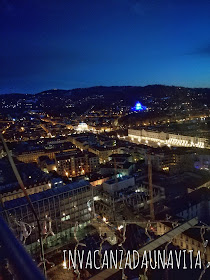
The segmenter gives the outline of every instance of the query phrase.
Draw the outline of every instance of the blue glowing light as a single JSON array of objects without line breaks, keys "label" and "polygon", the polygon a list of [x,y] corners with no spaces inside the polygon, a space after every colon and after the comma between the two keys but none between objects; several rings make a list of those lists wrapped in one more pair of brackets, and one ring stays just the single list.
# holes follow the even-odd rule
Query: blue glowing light
[{"label": "blue glowing light", "polygon": [[134,111],[142,111],[147,109],[146,106],[144,106],[139,102],[138,101],[132,109]]}]

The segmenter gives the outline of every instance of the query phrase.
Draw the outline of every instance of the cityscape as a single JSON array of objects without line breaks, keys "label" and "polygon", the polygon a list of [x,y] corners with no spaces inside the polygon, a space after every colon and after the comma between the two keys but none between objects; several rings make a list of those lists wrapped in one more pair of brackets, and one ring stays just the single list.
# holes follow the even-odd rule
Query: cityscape
[{"label": "cityscape", "polygon": [[[0,280],[64,280],[68,279],[113,280],[175,280],[179,279],[202,280],[210,279],[210,81],[209,46],[198,50],[204,57],[189,60],[189,56],[195,55],[191,49],[195,41],[191,37],[190,30],[199,42],[204,43],[209,26],[210,1],[192,1],[191,6],[187,0],[182,3],[170,0],[168,4],[163,0],[158,4],[152,0],[150,4],[143,0],[106,1],[85,3],[81,1],[23,1],[19,3],[2,0],[1,22],[5,28],[0,32],[6,39],[0,47],[2,63],[0,83]],[[181,50],[185,52],[188,45],[190,54],[176,55]],[[150,49],[150,40],[158,48]],[[173,32],[181,38],[170,37]],[[164,38],[163,42],[158,42],[158,36]],[[162,64],[158,59],[163,55]],[[144,24],[146,29],[139,31]],[[197,28],[192,27],[195,20]],[[139,63],[139,51],[142,56]],[[135,36],[140,31],[141,37]]]}]

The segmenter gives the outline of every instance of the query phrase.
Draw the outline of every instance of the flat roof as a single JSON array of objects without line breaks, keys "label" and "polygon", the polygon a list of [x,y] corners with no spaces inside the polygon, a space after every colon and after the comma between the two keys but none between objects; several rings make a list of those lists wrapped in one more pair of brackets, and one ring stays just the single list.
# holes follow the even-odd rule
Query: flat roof
[{"label": "flat roof", "polygon": [[[29,196],[31,200],[32,203],[37,201],[42,200],[55,196],[69,192],[86,186],[90,186],[89,182],[84,180],[82,180],[77,182],[76,182],[56,188],[54,188],[44,191],[30,195]],[[21,197],[21,198],[14,199],[10,201],[6,201],[4,204],[4,209],[0,205],[0,211],[3,211],[5,209],[7,210],[24,205],[27,205],[28,203],[27,199],[25,197]]]},{"label": "flat roof", "polygon": [[[132,176],[125,176],[117,178],[117,182],[121,182],[127,180],[131,178],[135,178]],[[115,178],[113,179],[114,178],[110,179],[105,182],[107,184],[111,184],[109,185],[116,183],[116,179]]]}]

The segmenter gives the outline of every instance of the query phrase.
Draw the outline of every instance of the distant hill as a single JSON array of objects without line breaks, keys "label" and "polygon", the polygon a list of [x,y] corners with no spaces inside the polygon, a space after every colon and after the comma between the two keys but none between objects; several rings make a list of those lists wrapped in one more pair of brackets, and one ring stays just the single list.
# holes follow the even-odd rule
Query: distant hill
[{"label": "distant hill", "polygon": [[76,94],[82,97],[89,96],[97,94],[102,94],[111,95],[114,93],[118,95],[123,94],[123,97],[128,94],[137,95],[141,94],[145,96],[146,95],[152,95],[158,97],[163,97],[167,95],[176,94],[182,92],[189,92],[187,91],[198,93],[196,92],[205,93],[210,93],[210,88],[193,88],[173,86],[162,85],[158,85],[136,86],[98,86],[86,88],[77,88],[69,90],[57,89],[51,89],[47,90],[34,94],[28,94],[14,93],[4,94],[0,95],[0,97],[8,97],[12,95],[16,97],[30,96],[50,96],[48,95],[57,96],[69,95],[73,96]]},{"label": "distant hill", "polygon": [[7,112],[15,108],[15,111],[21,110],[20,111],[29,109],[44,110],[47,112],[60,112],[68,114],[75,110],[79,113],[84,112],[94,106],[95,109],[108,108],[111,106],[123,105],[133,106],[137,100],[142,101],[145,106],[152,104],[161,104],[161,99],[167,99],[170,105],[178,103],[191,102],[193,107],[206,105],[210,108],[210,88],[190,88],[174,86],[158,85],[149,85],[147,86],[113,86],[109,87],[103,86],[99,86],[87,88],[79,88],[70,90],[56,89],[52,89],[34,94],[23,94],[17,93],[2,95],[0,95],[0,104],[2,104],[2,110]]},{"label": "distant hill", "polygon": [[101,86],[86,88],[79,88],[71,90],[59,90],[61,89],[54,90],[50,90],[39,93],[37,95],[45,96],[49,96],[49,92],[52,96],[62,96],[67,95],[73,100],[80,98],[84,98],[88,96],[98,95],[102,95],[110,100],[115,100],[118,98],[124,99],[124,100],[129,102],[133,102],[140,98],[144,96],[150,96],[158,98],[161,98],[169,96],[171,97],[176,96],[181,96],[182,94],[187,95],[187,93],[191,93],[191,94],[195,93],[210,94],[210,88],[189,88],[172,86],[158,85],[149,85],[144,87],[138,86],[113,86],[109,87]]}]

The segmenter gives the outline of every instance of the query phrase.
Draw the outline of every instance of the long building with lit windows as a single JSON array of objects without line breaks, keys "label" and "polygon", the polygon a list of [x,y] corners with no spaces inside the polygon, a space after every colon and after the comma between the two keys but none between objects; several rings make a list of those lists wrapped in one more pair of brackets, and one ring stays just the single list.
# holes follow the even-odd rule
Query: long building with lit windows
[{"label": "long building with lit windows", "polygon": [[[85,231],[85,226],[89,224],[92,213],[92,187],[88,181],[81,180],[77,182],[62,186],[57,188],[53,188],[30,196],[33,206],[39,218],[44,239],[44,246],[46,249],[52,247],[57,248],[62,245],[69,243],[70,239],[74,237],[74,227],[78,221],[79,229],[78,235]],[[10,227],[19,239],[21,232],[20,222],[23,222],[28,232],[31,226],[32,231],[26,242],[26,247],[30,253],[35,254],[39,248],[39,237],[37,223],[29,205],[25,197],[21,197],[10,201],[6,201],[0,208],[0,215],[2,215],[8,223]]]},{"label": "long building with lit windows", "polygon": [[57,173],[62,176],[73,177],[84,175],[93,172],[97,172],[100,168],[98,156],[92,153],[85,151],[82,152],[79,150],[75,151],[70,152],[57,154],[55,162],[56,162]]},{"label": "long building with lit windows", "polygon": [[132,129],[128,129],[128,137],[133,141],[153,146],[153,145],[162,146],[168,146],[187,147],[191,147],[204,148],[207,146],[208,142],[207,138],[203,138],[188,136],[183,135],[168,133],[155,131],[142,129],[138,130]]}]

